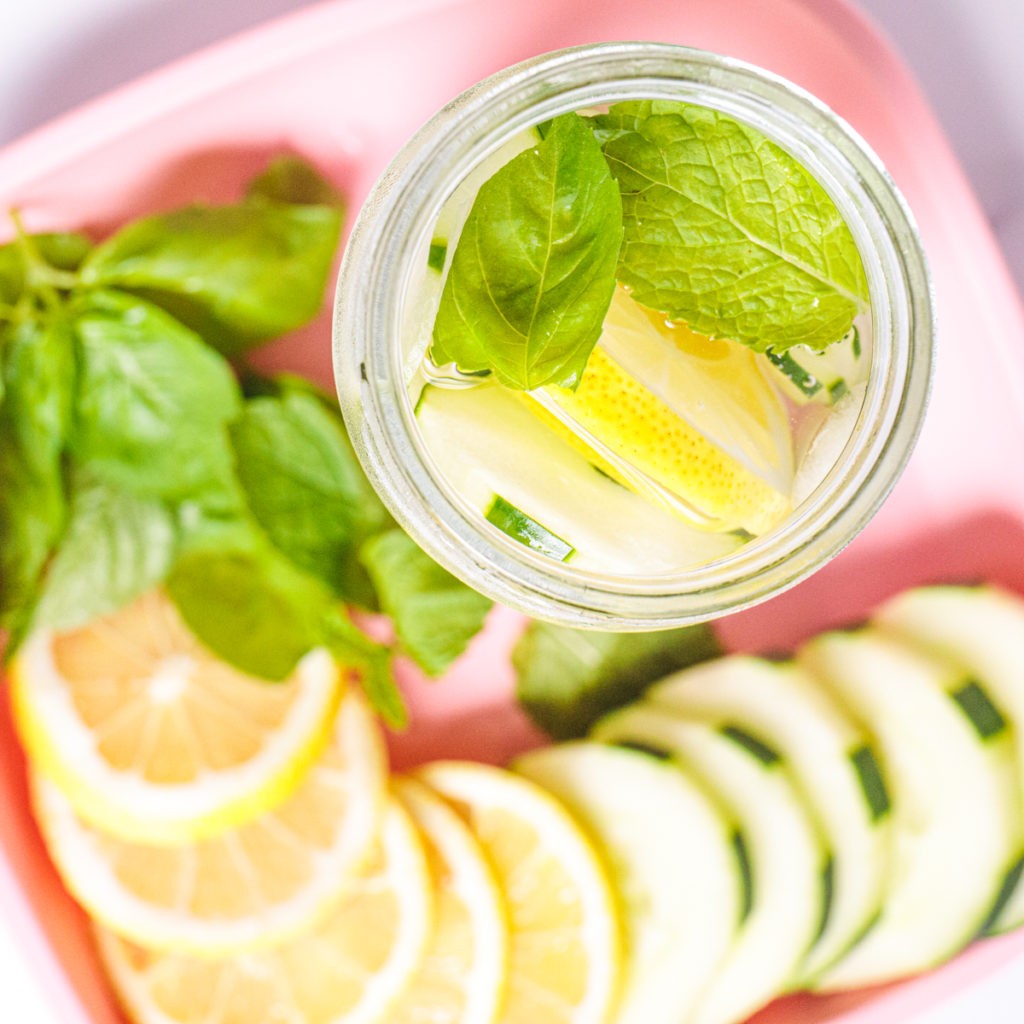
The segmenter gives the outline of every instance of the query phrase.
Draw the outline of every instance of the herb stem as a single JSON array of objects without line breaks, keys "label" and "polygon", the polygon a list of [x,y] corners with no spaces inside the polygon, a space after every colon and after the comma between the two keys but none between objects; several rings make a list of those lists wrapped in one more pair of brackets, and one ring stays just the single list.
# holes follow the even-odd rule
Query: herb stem
[{"label": "herb stem", "polygon": [[72,290],[80,283],[77,273],[60,269],[51,265],[42,254],[30,234],[26,231],[19,211],[11,208],[9,215],[15,227],[17,244],[24,260],[26,275],[26,291],[36,294],[50,311],[56,311],[60,306],[62,301],[59,292]]}]

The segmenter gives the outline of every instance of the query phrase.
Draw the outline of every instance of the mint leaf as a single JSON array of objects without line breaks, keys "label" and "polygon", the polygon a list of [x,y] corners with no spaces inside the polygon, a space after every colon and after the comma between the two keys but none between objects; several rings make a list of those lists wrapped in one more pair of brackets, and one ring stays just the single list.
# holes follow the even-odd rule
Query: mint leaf
[{"label": "mint leaf", "polygon": [[464,650],[469,642],[481,629],[492,603],[440,567],[401,530],[395,529],[372,538],[363,545],[360,556],[376,587],[383,611],[391,617],[402,648],[431,676],[441,675]]},{"label": "mint leaf", "polygon": [[227,363],[190,331],[160,309],[132,295],[105,291],[89,293],[77,306],[74,327],[78,339],[79,377],[71,451],[77,462],[116,485],[140,494],[171,499],[182,499],[232,472],[232,455],[225,425],[240,409],[239,387]]},{"label": "mint leaf", "polygon": [[41,584],[40,595],[32,616],[32,625],[61,630],[77,627],[96,617],[113,612],[162,582],[169,569],[175,553],[176,529],[172,512],[161,502],[117,490],[101,480],[79,473],[72,478],[68,525]]},{"label": "mint leaf", "polygon": [[217,655],[246,673],[270,680],[282,680],[292,672],[299,659],[324,640],[324,622],[334,602],[329,590],[318,580],[298,570],[254,528],[242,521],[224,527],[213,544],[213,535],[207,535],[208,543],[194,543],[178,558],[167,580],[167,589],[185,621],[196,636]]},{"label": "mint leaf", "polygon": [[636,699],[651,684],[667,674],[720,653],[712,632],[705,625],[651,633],[614,634],[574,629],[532,621],[514,649],[513,664],[517,673],[517,700],[534,722],[556,740],[584,737],[593,723],[605,714]]},{"label": "mint leaf", "polygon": [[67,326],[61,319],[49,323],[27,322],[3,338],[3,400],[0,404],[0,623],[11,626],[15,614],[33,599],[37,582],[64,528],[66,509],[63,455],[70,424],[70,411],[75,382],[73,345]]},{"label": "mint leaf", "polygon": [[230,428],[237,459],[237,473],[252,512],[275,546],[300,568],[326,582],[337,595],[364,607],[376,607],[376,599],[370,581],[357,559],[358,546],[390,520],[358,465],[339,416],[328,410],[314,393],[302,391],[286,386],[281,397],[260,397],[246,402],[241,416]]},{"label": "mint leaf", "polygon": [[443,291],[433,333],[431,357],[439,365],[454,363],[467,374],[490,370],[509,388],[531,390],[548,384],[575,387],[598,336],[614,290],[616,261],[622,236],[621,205],[617,189],[590,129],[579,115],[568,114],[553,120],[541,144],[516,156],[481,186],[459,239]]},{"label": "mint leaf", "polygon": [[340,612],[327,618],[327,643],[335,657],[340,663],[354,669],[372,707],[392,729],[404,728],[408,720],[408,711],[391,668],[391,654],[389,650],[376,644]]},{"label": "mint leaf", "polygon": [[139,294],[164,308],[226,354],[233,355],[300,326],[319,313],[340,234],[342,212],[333,205],[303,205],[270,200],[269,194],[279,195],[284,186],[277,180],[257,185],[257,195],[239,204],[219,207],[196,206],[136,221],[96,248],[82,266],[82,281],[89,286],[112,286]]},{"label": "mint leaf", "polygon": [[799,343],[820,350],[845,335],[868,298],[865,274],[854,240],[834,203],[809,173],[790,155],[754,129],[708,108],[664,101],[620,103],[594,119],[608,162],[621,190],[625,233],[618,275],[640,303],[687,322],[697,332],[739,341],[761,352],[770,348],[778,354]]}]

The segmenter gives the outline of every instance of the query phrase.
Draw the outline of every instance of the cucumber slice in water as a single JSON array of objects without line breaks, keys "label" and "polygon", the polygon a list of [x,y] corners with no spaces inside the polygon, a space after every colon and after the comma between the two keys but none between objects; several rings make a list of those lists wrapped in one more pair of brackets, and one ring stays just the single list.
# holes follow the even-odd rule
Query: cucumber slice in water
[{"label": "cucumber slice in water", "polygon": [[751,876],[751,907],[729,952],[696,1003],[687,1024],[737,1024],[790,986],[800,965],[818,935],[823,917],[829,860],[813,824],[784,770],[780,755],[737,728],[727,734],[703,723],[689,721],[657,705],[640,703],[614,713],[597,725],[592,736],[605,742],[636,744],[666,753],[709,788],[744,839]]},{"label": "cucumber slice in water", "polygon": [[[994,587],[935,586],[910,590],[885,603],[874,615],[873,622],[878,628],[950,662],[965,678],[976,681],[966,683],[961,691],[961,704],[988,746],[1005,746],[1014,777],[1016,811],[1012,812],[1018,838],[1018,847],[1024,854],[1024,602],[1017,596]],[[997,910],[988,930],[1000,933],[1024,925],[1024,885],[1020,885],[1020,859],[1008,871],[1003,907]]]},{"label": "cucumber slice in water", "polygon": [[483,516],[491,509],[495,495],[574,549],[573,564],[615,573],[660,573],[717,559],[737,549],[744,541],[735,535],[706,533],[689,527],[671,513],[661,510],[601,473],[575,449],[532,413],[523,399],[490,383],[462,389],[427,387],[423,392],[416,413],[424,442],[439,471],[472,510]]},{"label": "cucumber slice in water", "polygon": [[495,495],[485,515],[486,519],[507,535],[530,548],[559,561],[566,562],[575,554],[575,548],[499,495]]},{"label": "cucumber slice in water", "polygon": [[843,713],[833,699],[792,662],[778,663],[746,656],[728,656],[681,671],[649,689],[645,699],[668,710],[722,728],[735,727],[779,753],[833,857],[833,883],[829,911],[821,934],[800,970],[802,982],[811,982],[862,936],[880,912],[888,863],[890,838],[887,791],[868,735]]},{"label": "cucumber slice in water", "polygon": [[669,764],[644,754],[590,742],[576,742],[543,749],[518,758],[513,768],[560,799],[607,857],[623,904],[628,954],[625,986],[615,1020],[619,1024],[648,1024],[653,1021],[686,1020],[699,992],[729,950],[740,918],[742,881],[727,824],[701,788]]},{"label": "cucumber slice in water", "polygon": [[819,990],[843,990],[892,980],[930,968],[954,955],[976,935],[990,914],[1016,846],[1006,774],[955,697],[969,681],[958,672],[868,628],[853,633],[829,633],[805,644],[797,658],[876,739],[891,800],[893,853],[882,913],[873,929],[819,980]]}]

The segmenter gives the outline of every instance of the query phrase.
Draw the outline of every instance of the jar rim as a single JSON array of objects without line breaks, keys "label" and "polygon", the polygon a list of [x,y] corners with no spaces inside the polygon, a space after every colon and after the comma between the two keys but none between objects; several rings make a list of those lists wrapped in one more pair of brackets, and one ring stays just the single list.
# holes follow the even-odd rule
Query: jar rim
[{"label": "jar rim", "polygon": [[[795,584],[829,560],[864,527],[897,481],[920,431],[931,380],[934,327],[932,290],[923,251],[909,208],[865,140],[819,100],[779,76],[733,58],[665,43],[617,42],[580,46],[534,57],[483,80],[443,107],[401,150],[372,191],[353,228],[339,276],[335,303],[333,348],[337,391],[353,444],[372,483],[397,520],[432,557],[476,589],[536,617],[584,626],[625,629],[652,629],[705,620],[754,604]],[[472,167],[516,132],[560,113],[620,99],[665,96],[710,106],[751,125],[791,152],[829,192],[854,235],[868,274],[875,342],[866,394],[850,442],[818,488],[775,530],[710,563],[663,575],[634,578],[605,575],[549,560],[467,516],[424,456],[398,361],[400,308],[418,239],[430,230],[448,194]]]}]

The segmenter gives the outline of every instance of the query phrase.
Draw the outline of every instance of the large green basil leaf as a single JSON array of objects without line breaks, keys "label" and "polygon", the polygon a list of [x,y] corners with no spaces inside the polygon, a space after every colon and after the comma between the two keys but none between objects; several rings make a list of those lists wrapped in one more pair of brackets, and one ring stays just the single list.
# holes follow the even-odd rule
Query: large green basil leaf
[{"label": "large green basil leaf", "polygon": [[74,322],[80,367],[71,450],[77,462],[118,486],[138,494],[174,500],[183,499],[231,474],[233,459],[225,425],[240,411],[240,390],[228,364],[193,333],[157,307],[131,295],[106,291],[91,293],[79,304]]},{"label": "large green basil leaf", "polygon": [[248,400],[241,415],[230,429],[237,458],[237,472],[253,514],[276,547],[286,554],[297,566],[327,583],[340,597],[365,607],[377,606],[372,586],[357,558],[358,547],[389,520],[358,464],[338,416],[327,409],[316,395],[288,387],[279,398],[265,397]]},{"label": "large green basil leaf", "polygon": [[414,659],[428,675],[440,676],[465,649],[471,639],[481,630],[491,602],[439,566],[401,530],[394,529],[371,538],[363,547],[360,554],[377,589],[382,608],[391,618],[402,649]]},{"label": "large green basil leaf", "polygon": [[453,363],[464,372],[492,371],[503,385],[528,391],[550,383],[575,388],[599,335],[614,291],[616,262],[622,237],[621,204],[617,188],[591,130],[582,118],[570,113],[552,121],[541,144],[516,156],[481,186],[461,234],[444,287],[433,332],[432,359],[439,365]]},{"label": "large green basil leaf", "polygon": [[62,320],[47,323],[29,322],[13,330],[4,345],[4,398],[0,406],[0,622],[9,623],[13,615],[33,600],[37,581],[63,530],[66,512],[63,454],[69,430],[70,411],[75,382],[75,366],[70,332]]},{"label": "large green basil leaf", "polygon": [[176,529],[173,514],[163,502],[122,491],[83,472],[72,475],[69,516],[66,530],[42,580],[39,596],[31,624],[59,630],[77,627],[99,616],[111,613],[163,582],[173,560],[176,546]]},{"label": "large green basil leaf", "polygon": [[300,326],[318,314],[340,235],[342,215],[334,206],[273,202],[266,198],[267,183],[260,195],[239,204],[219,207],[195,206],[133,222],[94,250],[82,268],[82,279],[87,285],[112,286],[138,293],[169,311],[225,353],[233,355]]}]

